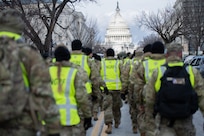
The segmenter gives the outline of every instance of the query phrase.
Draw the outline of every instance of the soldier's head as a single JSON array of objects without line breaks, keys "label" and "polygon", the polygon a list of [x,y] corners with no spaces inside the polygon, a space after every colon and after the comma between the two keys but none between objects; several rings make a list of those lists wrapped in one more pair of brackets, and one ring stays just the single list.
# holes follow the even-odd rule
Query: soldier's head
[{"label": "soldier's head", "polygon": [[148,44],[144,46],[143,51],[145,53],[150,52],[151,53],[152,44]]},{"label": "soldier's head", "polygon": [[[9,9],[5,9],[0,12],[0,32],[4,32],[4,33],[3,35],[2,33],[2,37],[5,33],[6,32],[9,32],[14,33],[20,35],[22,34],[24,27],[25,26],[20,14],[19,13],[19,12],[14,9],[13,9],[7,8]],[[12,37],[15,38],[17,37]]]},{"label": "soldier's head", "polygon": [[182,52],[183,48],[181,44],[177,43],[169,43],[171,44],[167,44],[166,47],[167,51],[166,49],[166,55],[167,57],[172,56],[177,56],[181,58],[182,58]]},{"label": "soldier's head", "polygon": [[70,59],[70,53],[66,46],[62,45],[59,45],[55,50],[54,55],[56,59],[57,62],[65,61],[69,61]]},{"label": "soldier's head", "polygon": [[85,48],[85,53],[87,56],[92,55],[92,49],[88,47]]},{"label": "soldier's head", "polygon": [[80,40],[76,39],[77,40],[73,40],[71,46],[73,51],[76,50],[82,50],[82,44]]},{"label": "soldier's head", "polygon": [[112,57],[116,56],[115,55],[115,53],[113,49],[111,48],[110,48],[106,50],[106,56],[109,57],[111,56]]},{"label": "soldier's head", "polygon": [[165,51],[164,45],[161,41],[157,41],[153,43],[151,48],[151,52],[154,54],[164,54],[164,49]]}]

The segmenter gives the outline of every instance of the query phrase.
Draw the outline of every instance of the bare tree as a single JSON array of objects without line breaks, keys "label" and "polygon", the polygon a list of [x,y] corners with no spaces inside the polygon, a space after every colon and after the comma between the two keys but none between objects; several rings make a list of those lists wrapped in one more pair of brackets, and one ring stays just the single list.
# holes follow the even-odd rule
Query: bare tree
[{"label": "bare tree", "polygon": [[[8,1],[6,0],[2,0],[1,5],[1,7],[8,8],[8,7],[13,8],[18,10],[26,26],[24,33],[27,37],[29,37],[32,42],[34,43],[41,53],[45,53],[45,52],[49,53],[51,51],[50,47],[52,46],[52,37],[54,29],[56,24],[61,24],[57,21],[64,8],[67,4],[74,5],[72,4],[78,2],[83,1],[81,0],[65,0],[61,1],[57,0],[49,0],[51,1],[43,0],[12,0]],[[33,25],[33,19],[39,23],[41,23],[45,29],[46,30],[43,35],[44,39],[43,40],[39,34],[40,30],[35,28]],[[91,1],[93,2],[97,0],[84,0],[82,0],[84,1]]]},{"label": "bare tree", "polygon": [[150,30],[157,33],[163,40],[165,43],[169,43],[175,40],[178,36],[182,34],[181,29],[182,31],[182,23],[183,25],[181,18],[181,13],[170,7],[168,7],[163,10],[159,10],[156,14],[154,13],[147,13],[143,12],[141,16],[140,16],[138,20],[139,20],[139,25],[145,27]]},{"label": "bare tree", "polygon": [[141,47],[144,47],[145,45],[154,43],[156,41],[162,41],[161,37],[160,36],[155,34],[150,34],[152,35],[149,35],[143,38],[143,40],[138,43]]},{"label": "bare tree", "polygon": [[204,1],[202,0],[193,0],[195,1],[184,0],[183,3],[183,8],[180,10],[182,10],[183,20],[184,24],[183,22],[184,27],[183,32],[184,37],[188,40],[190,45],[188,46],[194,47],[197,55],[198,53],[198,47],[200,47],[202,48],[204,44]]}]

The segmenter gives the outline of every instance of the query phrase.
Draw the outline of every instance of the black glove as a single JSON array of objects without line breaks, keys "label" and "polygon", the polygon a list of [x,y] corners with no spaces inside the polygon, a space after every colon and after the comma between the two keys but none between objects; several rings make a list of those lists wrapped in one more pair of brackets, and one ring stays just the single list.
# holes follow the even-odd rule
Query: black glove
[{"label": "black glove", "polygon": [[90,118],[85,118],[84,121],[84,126],[85,130],[86,130],[91,127],[93,126],[91,120],[92,120],[91,116]]},{"label": "black glove", "polygon": [[107,96],[109,93],[109,91],[107,87],[104,88],[104,92]]},{"label": "black glove", "polygon": [[126,99],[126,94],[122,93],[121,94],[121,99],[124,100]]},{"label": "black glove", "polygon": [[92,101],[96,101],[97,100],[97,96],[93,95],[91,95]]},{"label": "black glove", "polygon": [[60,136],[60,134],[50,134],[47,136]]}]

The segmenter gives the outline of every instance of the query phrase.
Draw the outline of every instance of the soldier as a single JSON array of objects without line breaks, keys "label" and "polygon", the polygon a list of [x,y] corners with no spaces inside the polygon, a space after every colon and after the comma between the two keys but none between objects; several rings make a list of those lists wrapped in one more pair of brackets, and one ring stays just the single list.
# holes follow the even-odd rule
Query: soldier
[{"label": "soldier", "polygon": [[[99,71],[95,63],[88,58],[82,51],[82,44],[80,40],[77,39],[72,41],[72,46],[71,44],[72,49],[70,62],[74,63],[82,67],[87,73],[89,78],[89,82],[86,83],[87,93],[88,91],[90,101],[91,103],[91,95],[93,94],[92,89],[93,88],[99,88],[101,86],[105,87],[105,83],[102,83],[101,80],[103,79],[101,79]],[[94,94],[96,94],[100,93],[99,90],[95,89],[94,90]],[[96,121],[97,118],[97,113],[95,111],[94,115]]]},{"label": "soldier", "polygon": [[[97,114],[98,116],[99,106],[99,105],[101,101],[102,93],[101,95],[100,91],[101,93],[100,88],[99,86],[92,86],[92,105],[93,103],[92,109],[93,117],[94,121],[97,121],[98,119]],[[86,49],[85,47],[85,54],[90,57],[88,58],[94,63],[98,64],[96,65],[98,70],[99,73],[100,67],[100,60],[99,60],[95,57],[97,56],[93,54],[92,49],[87,47]]]},{"label": "soldier", "polygon": [[[91,121],[91,105],[88,100],[88,95],[86,91],[85,84],[88,80],[88,76],[84,70],[79,66],[75,64],[69,62],[70,58],[70,54],[68,50],[65,46],[58,46],[55,51],[54,54],[56,59],[56,63],[54,63],[54,65],[49,68],[51,77],[51,84],[54,97],[59,108],[60,113],[60,117],[62,128],[60,132],[60,136],[77,136],[82,135],[82,131],[85,127],[85,130],[92,126]],[[78,112],[78,108],[80,108],[84,116],[84,126],[81,126],[80,122],[80,118]]]},{"label": "soldier", "polygon": [[109,127],[104,131],[108,134],[112,133],[112,127],[113,121],[114,119],[115,127],[116,128],[118,128],[121,122],[121,113],[120,109],[122,106],[122,102],[120,96],[120,91],[122,90],[121,75],[121,70],[123,65],[120,60],[118,60],[114,57],[115,55],[115,53],[113,49],[109,48],[106,52],[106,56],[101,62],[101,69],[100,71],[102,79],[105,81],[107,88],[104,88],[103,104],[104,112],[104,114],[105,124]]},{"label": "soldier", "polygon": [[[131,84],[134,84],[134,93],[136,94],[132,94],[136,97],[135,102],[137,104],[138,112],[138,122],[141,135],[142,136],[151,136],[153,135],[152,131],[155,129],[148,126],[147,125],[145,119],[145,100],[144,95],[145,97],[145,93],[143,90],[144,87],[152,73],[154,69],[161,65],[165,63],[164,48],[163,42],[157,41],[153,43],[151,47],[151,53],[149,56],[144,55],[144,58],[142,62],[141,63],[137,69],[133,68],[132,77],[130,78],[131,80]],[[147,56],[148,58],[149,59],[145,59]]]},{"label": "soldier", "polygon": [[[19,116],[15,118],[12,118],[3,123],[1,122],[0,132],[2,136],[23,136],[21,135],[33,136],[42,132],[46,133],[49,135],[59,135],[59,128],[60,126],[58,109],[53,98],[50,85],[50,79],[49,72],[40,54],[31,48],[27,45],[22,43],[18,43],[21,37],[21,33],[23,32],[24,26],[23,22],[20,16],[16,10],[10,9],[6,9],[0,12],[0,47],[6,51],[10,50],[9,54],[5,51],[5,58],[7,55],[7,64],[15,90],[15,92],[10,100],[11,104],[14,99],[16,104],[26,100],[25,107],[22,103],[23,109],[23,113]],[[17,93],[24,90],[24,94],[29,94],[28,101],[24,95],[20,95]],[[19,75],[18,71],[19,65],[24,74]],[[13,50],[17,58],[8,57],[9,55],[13,56]],[[23,81],[19,79],[17,83],[16,79],[20,77],[24,79]],[[42,127],[42,120],[46,123],[44,127]],[[20,61],[12,61],[16,59],[16,58]],[[20,107],[14,107],[16,110]],[[11,76],[15,74],[17,76]],[[43,128],[46,127],[46,129]]]},{"label": "soldier", "polygon": [[[133,54],[135,55],[133,56],[132,57],[131,63],[130,65],[130,69],[128,81],[128,96],[129,108],[130,106],[129,112],[131,116],[132,123],[132,127],[133,133],[137,133],[138,125],[137,120],[137,116],[138,112],[135,101],[134,101],[136,98],[136,96],[132,94],[134,94],[133,89],[134,91],[134,84],[131,83],[131,81],[134,81],[130,78],[131,76],[131,75],[135,73],[132,73],[133,69],[137,69],[140,63],[142,58],[143,52],[140,47],[139,49],[135,50]],[[125,83],[124,86],[126,85]],[[124,88],[126,88],[125,86]]]},{"label": "soldier", "polygon": [[[173,101],[175,106],[176,103],[178,105],[182,104],[182,102],[181,101],[186,99],[188,97],[184,97],[184,93],[190,91],[188,90],[189,89],[193,88],[192,92],[196,92],[198,96],[198,105],[203,115],[204,115],[204,87],[203,80],[198,70],[197,70],[191,67],[193,66],[188,65],[185,67],[182,61],[182,48],[181,44],[174,43],[167,45],[167,49],[166,60],[167,64],[164,66],[162,66],[157,69],[153,72],[152,76],[149,81],[145,88],[146,92],[146,113],[148,118],[147,119],[151,121],[154,120],[153,114],[154,110],[154,106],[156,105],[156,98],[155,98],[162,88],[161,83],[162,85],[162,80],[158,80],[162,77],[164,80],[164,74],[167,74],[168,67],[172,68],[176,68],[176,76],[179,75],[179,71],[183,69],[178,69],[184,67],[184,71],[186,71],[187,75],[187,80],[180,82],[176,82],[178,81],[177,79],[173,80],[173,84],[168,84],[170,85],[174,85],[178,83],[181,88],[181,84],[186,86],[187,84],[188,88],[184,89],[182,95],[179,99],[179,104],[178,103],[177,101]],[[187,117],[182,119],[176,120],[171,124],[171,121],[167,118],[169,117],[160,116],[160,113],[157,113],[155,120],[157,128],[157,135],[160,136],[195,136],[195,129],[192,120],[192,114]],[[173,72],[168,74],[170,74],[171,78],[167,78],[169,83],[172,81],[170,80],[175,78],[174,77]],[[168,66],[166,71],[165,69],[161,71],[159,71],[167,66]],[[171,96],[177,96],[176,94],[172,94]],[[181,110],[186,110],[181,107],[180,106]],[[167,87],[171,89],[171,86]],[[193,108],[196,107],[195,104]],[[158,132],[158,128],[160,128],[159,130]],[[172,103],[171,101],[169,104]],[[167,95],[168,96],[171,94]],[[167,105],[166,108],[168,107]]]}]

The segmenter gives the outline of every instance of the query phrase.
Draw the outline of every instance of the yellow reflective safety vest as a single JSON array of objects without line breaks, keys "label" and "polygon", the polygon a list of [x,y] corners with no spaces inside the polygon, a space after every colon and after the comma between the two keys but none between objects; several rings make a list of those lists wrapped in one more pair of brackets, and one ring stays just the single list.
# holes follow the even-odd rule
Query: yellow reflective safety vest
[{"label": "yellow reflective safety vest", "polygon": [[143,61],[143,65],[145,70],[144,73],[146,84],[147,82],[152,75],[153,71],[157,68],[164,64],[165,64],[166,60],[167,59],[163,59],[157,60],[150,59]]},{"label": "yellow reflective safety vest", "polygon": [[21,37],[22,36],[16,33],[5,31],[0,31],[0,37],[6,36],[10,38],[14,38],[14,40],[19,40]]},{"label": "yellow reflective safety vest", "polygon": [[[161,80],[160,80],[163,75],[164,74],[166,70],[166,66],[162,66],[158,68],[158,75],[157,79],[155,83],[155,84],[154,88],[155,86],[155,91],[158,92],[161,86]],[[186,70],[189,74],[191,84],[194,89],[195,83],[195,78],[193,73],[193,69],[192,66],[188,65],[187,67],[186,65]],[[185,64],[182,62],[178,62],[174,63],[168,63],[169,68],[170,67],[178,66],[182,66]]]},{"label": "yellow reflective safety vest", "polygon": [[49,69],[50,74],[51,78],[51,86],[53,94],[54,97],[57,105],[58,105],[59,109],[60,117],[60,121],[62,126],[71,126],[76,125],[80,123],[80,119],[78,113],[77,107],[77,103],[75,97],[76,90],[75,89],[74,81],[76,76],[77,70],[77,69],[69,67],[61,67],[60,79],[60,83],[62,86],[62,90],[60,91],[58,91],[59,80],[57,75],[58,67],[56,66],[51,66]]},{"label": "yellow reflective safety vest", "polygon": [[[80,66],[87,72],[88,76],[89,77],[90,77],[91,71],[91,70],[88,64],[88,58],[89,60],[88,56],[81,54],[71,54],[71,57],[70,62],[71,62]],[[86,86],[86,89],[88,94],[92,93],[92,85],[90,80],[89,82],[87,82],[85,86]]]},{"label": "yellow reflective safety vest", "polygon": [[120,63],[120,60],[110,60],[102,59],[101,62],[101,67],[100,74],[102,78],[105,82],[108,89],[111,90],[121,90],[122,84],[121,85],[120,75],[120,71],[119,67]]}]

